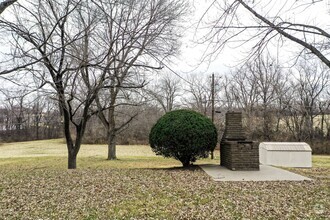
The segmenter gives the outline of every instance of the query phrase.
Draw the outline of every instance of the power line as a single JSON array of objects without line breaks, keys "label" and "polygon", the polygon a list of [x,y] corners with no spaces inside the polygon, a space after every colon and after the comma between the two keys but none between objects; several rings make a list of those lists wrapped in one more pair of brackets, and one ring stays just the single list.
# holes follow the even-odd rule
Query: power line
[{"label": "power line", "polygon": [[[154,54],[150,53],[146,48],[146,52],[156,60],[159,62],[174,74],[184,81],[188,83],[189,85],[193,85],[193,83],[192,83],[183,77],[175,71],[164,62],[162,61],[157,57]],[[138,43],[140,44],[139,41]],[[142,46],[141,44],[140,46]]]}]

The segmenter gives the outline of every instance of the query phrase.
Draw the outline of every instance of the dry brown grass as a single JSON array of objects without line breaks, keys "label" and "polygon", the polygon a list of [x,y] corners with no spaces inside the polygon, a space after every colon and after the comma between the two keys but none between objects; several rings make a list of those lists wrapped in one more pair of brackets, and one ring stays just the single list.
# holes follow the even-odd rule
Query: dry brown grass
[{"label": "dry brown grass", "polygon": [[[67,156],[67,150],[66,145],[63,140],[59,139],[52,139],[54,140],[49,140],[33,141],[23,142],[7,143],[0,146],[1,153],[0,158],[25,157],[55,156]],[[155,156],[150,147],[145,145],[118,145],[117,148],[117,154],[124,157],[129,156],[142,156],[149,157]],[[82,145],[81,149],[78,155],[81,157],[99,156],[103,157],[107,155],[107,145]]]},{"label": "dry brown grass", "polygon": [[[187,169],[176,168],[181,164],[174,160],[155,156],[147,146],[124,146],[118,148],[119,160],[106,162],[104,152],[98,150],[103,146],[83,146],[78,159],[78,170],[66,170],[66,149],[58,145],[58,140],[53,140],[45,147],[43,142],[32,143],[19,143],[16,150],[13,144],[9,150],[7,145],[0,147],[0,153],[5,148],[7,158],[0,158],[0,219],[128,219],[327,219],[330,215],[330,156],[313,156],[313,169],[290,169],[294,171],[310,177],[315,181],[293,182],[215,182],[198,167]],[[37,150],[44,155],[49,156],[21,157],[26,153],[37,155]],[[218,163],[218,156],[216,160],[203,160],[198,163]],[[19,153],[17,157],[8,158],[9,152]]]}]

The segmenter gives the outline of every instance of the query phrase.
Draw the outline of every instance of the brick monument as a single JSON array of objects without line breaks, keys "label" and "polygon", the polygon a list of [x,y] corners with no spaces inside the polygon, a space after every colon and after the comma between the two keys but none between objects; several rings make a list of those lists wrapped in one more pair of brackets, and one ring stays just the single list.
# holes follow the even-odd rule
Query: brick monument
[{"label": "brick monument", "polygon": [[226,112],[226,119],[225,130],[222,138],[220,144],[220,157],[221,161],[220,165],[232,170],[259,170],[259,153],[258,142],[247,140],[244,134],[242,124],[242,112]]}]

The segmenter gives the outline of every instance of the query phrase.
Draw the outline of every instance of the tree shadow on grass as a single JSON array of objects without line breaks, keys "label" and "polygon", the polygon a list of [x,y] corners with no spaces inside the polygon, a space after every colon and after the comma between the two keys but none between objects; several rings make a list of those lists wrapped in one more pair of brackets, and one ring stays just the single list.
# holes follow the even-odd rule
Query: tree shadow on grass
[{"label": "tree shadow on grass", "polygon": [[180,166],[166,167],[162,167],[156,168],[158,167],[152,168],[142,168],[140,169],[151,170],[157,170],[174,171],[196,171],[202,169],[198,166],[200,165],[191,165],[186,167]]}]

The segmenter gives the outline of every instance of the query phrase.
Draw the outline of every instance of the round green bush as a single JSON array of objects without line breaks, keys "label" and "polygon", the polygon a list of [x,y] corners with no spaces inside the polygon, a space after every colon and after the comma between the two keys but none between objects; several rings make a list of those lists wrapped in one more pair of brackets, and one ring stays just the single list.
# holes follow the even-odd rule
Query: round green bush
[{"label": "round green bush", "polygon": [[175,110],[167,113],[157,121],[157,123],[153,126],[149,135],[149,142],[153,151],[158,155],[162,155],[165,157],[172,157],[180,161],[184,167],[188,166],[199,158],[206,158],[211,150],[214,149],[217,143],[217,131],[214,125],[209,118],[206,117],[199,113],[189,110]]}]

